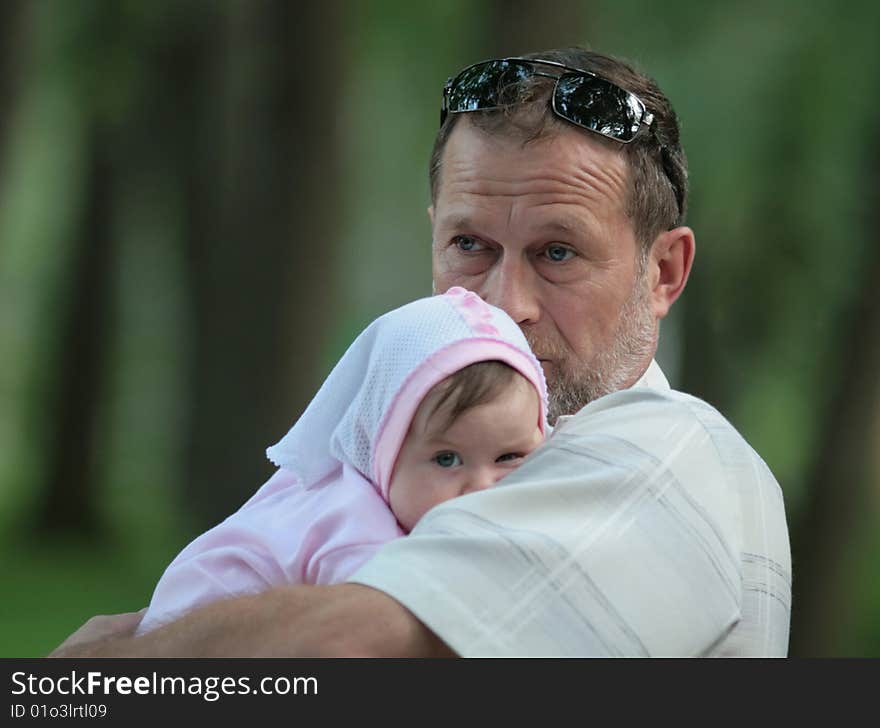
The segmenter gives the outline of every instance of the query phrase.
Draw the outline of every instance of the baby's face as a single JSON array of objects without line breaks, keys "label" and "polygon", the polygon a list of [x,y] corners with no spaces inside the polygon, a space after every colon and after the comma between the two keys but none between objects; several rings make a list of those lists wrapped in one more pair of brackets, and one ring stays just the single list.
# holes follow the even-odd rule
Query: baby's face
[{"label": "baby's face", "polygon": [[391,508],[403,528],[410,531],[429,508],[455,497],[487,488],[518,467],[524,458],[542,442],[543,436],[539,426],[539,399],[536,390],[523,376],[516,375],[509,386],[491,401],[466,410],[446,430],[437,424],[443,421],[442,413],[434,412],[434,404],[444,391],[439,386],[432,389],[420,404],[398,456],[390,482],[389,499]]}]

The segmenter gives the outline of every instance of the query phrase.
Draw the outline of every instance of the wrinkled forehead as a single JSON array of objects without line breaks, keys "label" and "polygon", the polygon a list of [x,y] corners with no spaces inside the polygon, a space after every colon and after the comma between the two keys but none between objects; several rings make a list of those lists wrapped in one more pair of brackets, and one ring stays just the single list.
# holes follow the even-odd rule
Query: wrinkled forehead
[{"label": "wrinkled forehead", "polygon": [[454,210],[455,205],[474,208],[479,215],[480,202],[513,202],[528,196],[543,204],[567,205],[576,210],[580,208],[594,210],[598,206],[606,213],[625,214],[630,176],[629,166],[623,153],[600,137],[593,139],[587,137],[579,130],[569,126],[561,127],[552,134],[525,143],[515,138],[488,135],[466,120],[462,121],[453,131],[441,158],[434,210],[435,223],[452,215],[475,214],[471,211]]}]

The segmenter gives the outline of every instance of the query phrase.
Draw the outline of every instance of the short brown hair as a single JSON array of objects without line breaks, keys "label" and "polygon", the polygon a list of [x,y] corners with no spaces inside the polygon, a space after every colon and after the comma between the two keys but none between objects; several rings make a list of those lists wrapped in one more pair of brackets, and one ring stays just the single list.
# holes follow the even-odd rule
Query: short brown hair
[{"label": "short brown hair", "polygon": [[[526,54],[523,58],[549,60],[596,74],[637,95],[654,117],[652,133],[639,135],[629,144],[620,144],[585,131],[592,138],[622,150],[631,171],[626,206],[627,215],[633,220],[634,229],[645,255],[659,233],[683,224],[686,212],[688,171],[686,157],[681,146],[678,120],[672,106],[655,81],[641,73],[628,63],[607,55],[577,47]],[[504,89],[505,106],[499,108],[467,113],[475,127],[486,132],[521,136],[524,144],[552,133],[553,128],[568,123],[554,115],[549,103],[555,81],[542,76],[530,76],[523,82]],[[436,203],[443,151],[451,133],[461,114],[450,113],[437,134],[430,162],[429,177],[432,201]]]},{"label": "short brown hair", "polygon": [[452,426],[457,419],[467,411],[479,405],[493,401],[509,387],[515,376],[522,376],[513,367],[499,360],[490,360],[474,363],[464,367],[443,380],[444,391],[434,405],[429,417],[433,418],[441,410],[446,409],[444,420],[436,429],[445,430]]}]

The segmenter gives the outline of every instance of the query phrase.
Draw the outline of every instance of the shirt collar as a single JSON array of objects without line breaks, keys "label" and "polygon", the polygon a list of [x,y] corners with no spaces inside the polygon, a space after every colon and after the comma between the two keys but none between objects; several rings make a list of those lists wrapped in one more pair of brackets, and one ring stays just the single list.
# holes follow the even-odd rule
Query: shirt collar
[{"label": "shirt collar", "polygon": [[[643,387],[660,390],[667,390],[671,389],[667,379],[656,361],[652,359],[650,365],[643,374],[630,388],[636,388]],[[552,431],[557,431],[569,420],[576,415],[563,415],[558,418],[555,426]]]},{"label": "shirt collar", "polygon": [[664,374],[656,361],[652,359],[650,365],[642,376],[632,386],[633,388],[640,387],[647,387],[652,389],[665,390],[669,390],[670,386]]}]

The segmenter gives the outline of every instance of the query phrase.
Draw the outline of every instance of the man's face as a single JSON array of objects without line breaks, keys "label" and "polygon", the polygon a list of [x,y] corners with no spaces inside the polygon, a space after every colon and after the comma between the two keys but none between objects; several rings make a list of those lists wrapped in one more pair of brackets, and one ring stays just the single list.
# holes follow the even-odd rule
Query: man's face
[{"label": "man's face", "polygon": [[491,137],[475,128],[463,117],[452,132],[443,155],[439,189],[433,211],[433,276],[436,293],[457,285],[475,291],[487,301],[505,310],[520,326],[544,368],[550,391],[550,420],[572,413],[597,397],[633,384],[647,367],[656,347],[657,319],[651,309],[632,224],[624,212],[628,169],[622,156],[573,127],[560,127],[553,135],[527,144],[502,136]]}]

